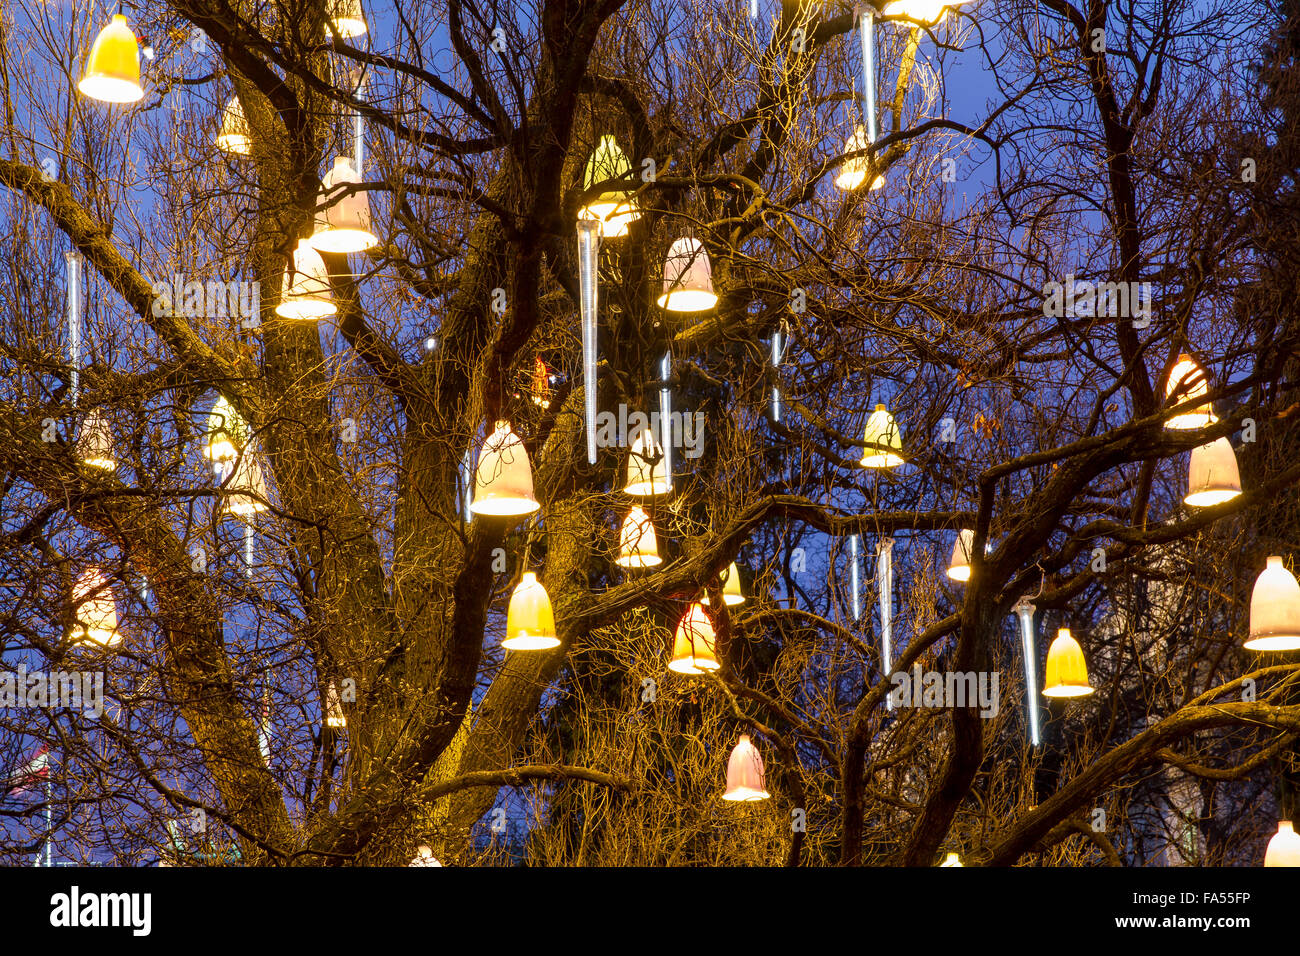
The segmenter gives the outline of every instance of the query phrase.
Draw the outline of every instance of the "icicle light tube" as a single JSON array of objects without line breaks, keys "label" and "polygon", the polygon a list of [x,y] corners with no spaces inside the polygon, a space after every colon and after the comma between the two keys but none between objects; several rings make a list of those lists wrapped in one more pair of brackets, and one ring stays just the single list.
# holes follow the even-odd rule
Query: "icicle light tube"
[{"label": "icicle light tube", "polygon": [[[894,542],[892,538],[885,538],[878,544],[877,573],[879,594],[882,643],[882,675],[887,681],[892,673],[892,549]],[[887,709],[893,710],[893,695],[886,695]]]},{"label": "icicle light tube", "polygon": [[862,57],[863,83],[863,111],[869,145],[874,145],[878,137],[876,110],[874,11],[870,6],[863,5],[859,8],[858,25]]},{"label": "icicle light tube", "polygon": [[1036,670],[1037,655],[1033,622],[1034,608],[1033,604],[1023,600],[1013,608],[1019,619],[1021,633],[1025,688],[1028,705],[1027,722],[1031,745],[1035,747],[1040,746],[1041,741],[1040,734],[1039,707],[1036,690],[1038,685]]},{"label": "icicle light tube", "polygon": [[859,569],[859,543],[858,534],[850,535],[851,574],[852,606],[853,618],[855,622],[859,620],[861,615]]},{"label": "icicle light tube", "polygon": [[75,251],[65,253],[67,272],[66,276],[67,288],[67,311],[70,375],[70,401],[73,407],[77,406],[79,388],[80,342],[80,305],[79,301],[80,281],[80,254]]},{"label": "icicle light tube", "polygon": [[[779,384],[779,374],[782,351],[781,331],[779,328],[773,332],[771,353],[775,379]],[[778,385],[774,384],[771,397],[773,422],[780,422],[781,406],[780,392]]]},{"label": "icicle light tube", "polygon": [[245,573],[247,577],[251,577],[253,572],[253,557],[254,527],[255,517],[250,515],[244,530],[244,547]]},{"label": "icicle light tube", "polygon": [[[364,167],[364,134],[365,126],[362,112],[358,110],[354,114],[354,151],[353,166],[359,178],[362,174]],[[364,94],[365,88],[363,80],[358,86],[356,96],[359,101]]]},{"label": "icicle light tube", "polygon": [[473,519],[473,513],[470,507],[473,498],[474,480],[474,470],[473,451],[472,446],[466,453],[462,460],[460,468],[461,487],[460,499],[461,513],[464,520],[468,525]]},{"label": "icicle light tube", "polygon": [[660,442],[663,456],[664,475],[667,488],[671,490],[673,482],[672,461],[672,450],[671,391],[668,385],[671,373],[671,354],[666,353],[661,360],[660,419],[661,438]]},{"label": "icicle light tube", "polygon": [[595,430],[597,387],[597,343],[596,339],[597,303],[597,259],[599,247],[599,222],[594,220],[580,220],[577,224],[580,280],[580,301],[582,332],[584,394],[588,460],[591,465],[597,463]]}]

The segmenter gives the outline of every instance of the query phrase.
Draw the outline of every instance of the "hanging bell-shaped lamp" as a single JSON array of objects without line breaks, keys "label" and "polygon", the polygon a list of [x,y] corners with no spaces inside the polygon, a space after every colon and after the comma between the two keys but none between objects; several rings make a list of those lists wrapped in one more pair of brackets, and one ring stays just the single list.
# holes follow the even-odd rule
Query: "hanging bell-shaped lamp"
[{"label": "hanging bell-shaped lamp", "polygon": [[234,471],[228,482],[228,492],[221,513],[248,518],[267,509],[268,493],[262,468],[258,460],[258,451],[255,443],[248,443],[235,458]]},{"label": "hanging bell-shaped lamp", "polygon": [[651,497],[667,494],[670,490],[666,475],[665,458],[650,429],[644,428],[637,436],[629,451],[627,466],[627,483],[623,490],[630,495],[640,497]]},{"label": "hanging bell-shaped lamp", "polygon": [[76,444],[76,453],[81,462],[88,467],[110,471],[116,470],[116,462],[113,452],[113,442],[111,430],[107,417],[101,408],[95,408],[84,419]]},{"label": "hanging bell-shaped lamp", "polygon": [[417,850],[417,854],[408,865],[410,867],[439,867],[443,866],[434,856],[432,849],[426,845],[420,845]]},{"label": "hanging bell-shaped lamp", "polygon": [[675,630],[673,652],[668,666],[673,672],[690,675],[699,675],[709,671],[717,671],[721,666],[716,653],[716,636],[713,626],[701,603],[692,603]]},{"label": "hanging bell-shaped lamp", "polygon": [[560,644],[556,629],[551,601],[545,588],[532,571],[526,571],[513,592],[508,607],[506,637],[502,642],[503,647],[512,650],[540,650],[553,648]]},{"label": "hanging bell-shaped lamp", "polygon": [[674,241],[665,260],[663,280],[663,293],[657,300],[659,307],[676,312],[696,312],[709,309],[716,305],[717,297],[713,288],[710,259],[701,242],[694,237],[683,237]]},{"label": "hanging bell-shaped lamp", "polygon": [[120,642],[116,605],[108,579],[100,569],[92,567],[82,572],[74,582],[72,599],[75,621],[68,638],[76,643],[93,644],[110,648]]},{"label": "hanging bell-shaped lamp", "polygon": [[332,0],[330,7],[330,20],[335,29],[341,37],[346,39],[361,36],[367,33],[367,24],[364,18],[360,0]]},{"label": "hanging bell-shaped lamp", "polygon": [[364,190],[353,191],[344,195],[334,195],[339,191],[361,182],[348,157],[340,156],[335,159],[334,167],[323,178],[318,202],[329,204],[317,212],[315,233],[310,242],[318,251],[337,253],[360,252],[375,246],[379,239],[371,232],[368,196]]},{"label": "hanging bell-shaped lamp", "polygon": [[942,0],[893,0],[885,4],[882,12],[884,16],[904,16],[928,26],[935,26],[942,21],[950,4]]},{"label": "hanging bell-shaped lamp", "polygon": [[494,431],[487,439],[480,455],[475,476],[474,496],[469,507],[473,513],[495,517],[522,517],[539,510],[540,506],[534,494],[531,466],[524,445],[507,421],[497,421]]},{"label": "hanging bell-shaped lamp", "polygon": [[943,861],[938,865],[941,867],[962,867],[963,865],[958,854],[954,852],[948,852]]},{"label": "hanging bell-shaped lamp", "polygon": [[971,560],[974,532],[970,529],[962,529],[959,533],[953,549],[947,574],[951,579],[964,582],[969,580],[971,575]]},{"label": "hanging bell-shaped lamp", "polygon": [[[607,238],[626,236],[630,222],[640,218],[641,213],[631,191],[615,189],[601,194],[579,209],[578,220],[590,219],[600,222],[600,235]],[[601,183],[626,177],[631,171],[631,164],[613,135],[603,135],[597,147],[590,157],[584,171],[583,188],[589,190]]]},{"label": "hanging bell-shaped lamp", "polygon": [[248,442],[249,430],[246,423],[225,397],[219,395],[208,417],[202,448],[203,456],[215,462],[229,461],[235,458]]},{"label": "hanging bell-shaped lamp", "polygon": [[327,268],[320,254],[308,241],[299,239],[293,253],[293,266],[286,269],[283,278],[281,299],[274,311],[283,318],[312,320],[335,314],[338,309],[332,298]]},{"label": "hanging bell-shaped lamp", "polygon": [[327,689],[326,700],[326,727],[341,729],[347,726],[346,716],[343,710],[339,692],[336,684],[332,679]]},{"label": "hanging bell-shaped lamp", "polygon": [[1055,698],[1065,698],[1087,696],[1095,691],[1089,684],[1084,656],[1079,643],[1072,637],[1069,629],[1062,628],[1049,648],[1046,665],[1044,696]]},{"label": "hanging bell-shaped lamp", "polygon": [[615,562],[618,566],[625,568],[644,568],[658,565],[663,561],[658,553],[655,529],[647,513],[640,506],[632,506],[620,529],[620,550]]},{"label": "hanging bell-shaped lamp", "polygon": [[741,734],[738,743],[731,753],[727,769],[727,787],[722,799],[729,801],[742,801],[747,802],[767,799],[771,796],[766,789],[764,765],[760,754],[747,735]]},{"label": "hanging bell-shaped lamp", "polygon": [[[736,563],[732,562],[723,573],[722,582],[722,593],[723,601],[726,606],[736,606],[744,603],[745,597],[741,587],[740,578]],[[710,603],[706,592],[700,599],[701,603],[707,607]]]},{"label": "hanging bell-shaped lamp", "polygon": [[221,128],[216,141],[218,148],[226,152],[239,155],[248,155],[251,150],[251,141],[248,127],[242,104],[237,96],[232,96],[227,102],[223,110]]},{"label": "hanging bell-shaped lamp", "polygon": [[1292,821],[1284,820],[1279,822],[1278,831],[1270,840],[1266,850],[1264,867],[1293,867],[1300,866],[1300,835],[1295,833]]},{"label": "hanging bell-shaped lamp", "polygon": [[78,86],[82,94],[94,99],[111,103],[129,103],[139,101],[144,95],[140,80],[139,53],[138,42],[124,15],[116,14],[95,40],[86,63],[84,75]]},{"label": "hanging bell-shaped lamp", "polygon": [[1290,571],[1286,569],[1280,556],[1269,556],[1265,568],[1259,575],[1253,589],[1250,610],[1249,635],[1244,644],[1245,648],[1258,651],[1290,651],[1300,649],[1300,585]]},{"label": "hanging bell-shaped lamp", "polygon": [[901,436],[896,422],[884,404],[878,404],[866,423],[864,439],[864,455],[860,463],[864,468],[892,468],[903,464]]},{"label": "hanging bell-shaped lamp", "polygon": [[[1181,405],[1208,394],[1208,374],[1190,355],[1182,353],[1171,368],[1166,380],[1165,393],[1166,404]],[[1217,421],[1210,404],[1206,403],[1179,413],[1166,421],[1163,427],[1175,430],[1189,430],[1205,427]]]},{"label": "hanging bell-shaped lamp", "polygon": [[1232,500],[1241,494],[1240,476],[1235,454],[1230,441],[1224,436],[1213,442],[1193,449],[1190,460],[1188,492],[1184,499],[1185,504],[1195,507],[1213,506]]},{"label": "hanging bell-shaped lamp", "polygon": [[[863,185],[871,171],[871,160],[866,156],[858,156],[844,160],[834,181],[835,186],[844,191],[855,191]],[[868,149],[871,145],[866,129],[859,123],[854,132],[846,142],[844,149],[846,155]],[[871,186],[872,191],[882,188],[886,177],[882,174],[875,177]]]}]

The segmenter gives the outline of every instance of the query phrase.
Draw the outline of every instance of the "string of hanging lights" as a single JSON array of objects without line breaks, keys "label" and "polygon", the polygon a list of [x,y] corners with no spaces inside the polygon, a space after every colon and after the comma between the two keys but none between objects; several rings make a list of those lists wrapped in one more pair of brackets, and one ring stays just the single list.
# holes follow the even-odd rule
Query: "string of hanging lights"
[{"label": "string of hanging lights", "polygon": [[[296,243],[275,313],[285,319],[319,319],[337,313],[321,252],[348,254],[373,248],[379,241],[371,230],[367,193],[360,189],[363,129],[358,115],[354,160],[340,155],[322,180],[314,234]],[[611,188],[585,203],[578,212],[580,303],[589,462],[595,463],[597,260],[600,238],[621,238],[641,215],[632,190]],[[218,469],[230,472],[221,513],[244,517],[250,534],[255,516],[266,509],[267,490],[256,447],[246,424],[223,395],[218,397],[209,416],[201,451]],[[508,422],[498,420],[479,457],[467,512],[499,518],[522,518],[538,510],[527,452]],[[142,99],[138,41],[123,14],[115,14],[94,40],[78,89],[86,97],[112,104],[129,104]],[[1300,650],[1300,585],[1278,556],[1271,556],[1252,592],[1247,650],[1282,651]],[[672,243],[665,258],[659,308],[676,313],[699,313],[717,305],[709,255],[698,238],[681,236]],[[560,645],[549,594],[530,569],[511,593],[503,646],[512,650],[547,650]],[[1210,508],[1241,495],[1241,480],[1231,441],[1223,437],[1192,449],[1185,505]],[[88,568],[74,583],[75,624],[68,635],[75,642],[112,646],[120,640],[116,607],[108,579],[99,568]],[[691,604],[676,627],[669,669],[697,676],[720,668],[707,594]],[[625,494],[651,499],[671,491],[670,432],[666,426],[660,444],[650,429],[641,430],[628,453]],[[845,144],[845,155],[868,151],[878,140],[875,81],[875,9],[863,3],[856,10],[863,74],[863,118]],[[1064,627],[1048,649],[1043,696],[1072,699],[1093,694],[1081,646]],[[744,733],[728,759],[725,800],[746,802],[768,799],[762,757]],[[878,404],[866,423],[862,468],[891,469],[904,463],[900,429],[885,405]],[[641,507],[633,504],[621,527],[617,565],[629,570],[661,564],[653,522]],[[85,416],[76,444],[77,459],[89,468],[112,472],[116,467],[108,418],[96,407]],[[1208,374],[1185,352],[1168,371],[1164,392],[1167,405],[1186,404],[1208,396]],[[603,135],[585,166],[584,190],[631,176],[632,166],[612,135]],[[878,552],[883,672],[890,672],[892,643],[892,539],[884,539]],[[224,106],[216,147],[233,155],[249,155],[251,140],[241,101],[233,95]],[[951,5],[940,0],[892,0],[880,13],[929,26],[940,24]],[[833,183],[843,191],[883,188],[885,175],[875,175],[872,157],[845,158]],[[332,0],[330,24],[344,40],[366,35],[367,26],[359,0]],[[1300,838],[1285,819],[1267,847],[1265,866],[1300,866]],[[76,406],[79,324],[75,253],[68,253],[70,343],[73,352],[72,401]],[[955,581],[970,581],[974,531],[959,531],[946,574]],[[1166,419],[1165,429],[1195,430],[1217,422],[1211,403],[1203,402]],[[1026,687],[1036,685],[1031,603],[1023,600],[1015,607],[1022,624]],[[347,727],[337,685],[331,680],[326,693],[326,726]],[[734,561],[722,575],[722,599],[727,606],[745,601]],[[661,415],[670,420],[669,355],[662,362]],[[1031,693],[1029,724],[1032,743],[1039,744],[1037,701]],[[858,616],[857,535],[852,536],[855,620]],[[423,844],[411,866],[440,865]],[[772,339],[772,366],[781,362],[781,332]],[[962,866],[959,855],[949,852],[940,866]],[[779,392],[773,389],[773,419],[780,420]]]}]

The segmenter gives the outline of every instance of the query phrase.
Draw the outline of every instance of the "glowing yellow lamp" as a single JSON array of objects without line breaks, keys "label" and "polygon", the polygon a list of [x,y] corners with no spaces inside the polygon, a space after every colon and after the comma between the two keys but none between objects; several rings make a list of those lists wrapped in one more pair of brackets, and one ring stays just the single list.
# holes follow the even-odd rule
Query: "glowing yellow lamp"
[{"label": "glowing yellow lamp", "polygon": [[1081,648],[1068,629],[1062,628],[1049,648],[1046,665],[1044,696],[1055,698],[1068,698],[1085,696],[1093,693],[1094,689],[1089,685],[1085,659]]},{"label": "glowing yellow lamp", "polygon": [[548,593],[532,571],[527,571],[513,592],[508,607],[506,637],[502,643],[505,648],[513,650],[543,650],[558,646],[560,641],[557,635],[552,606]]},{"label": "glowing yellow lamp", "polygon": [[82,93],[91,98],[110,103],[132,103],[140,100],[144,95],[140,80],[139,53],[138,41],[131,29],[125,16],[116,13],[95,40],[86,63],[84,75],[77,87]]}]

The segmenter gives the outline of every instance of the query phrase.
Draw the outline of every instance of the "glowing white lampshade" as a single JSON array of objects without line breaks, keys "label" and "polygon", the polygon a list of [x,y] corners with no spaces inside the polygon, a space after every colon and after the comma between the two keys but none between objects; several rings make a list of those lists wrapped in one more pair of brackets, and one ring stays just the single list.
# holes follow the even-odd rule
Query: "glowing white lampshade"
[{"label": "glowing white lampshade", "polygon": [[229,461],[234,459],[249,440],[249,430],[245,421],[224,396],[218,396],[208,417],[202,448],[203,456],[215,462]]},{"label": "glowing white lampshade", "polygon": [[1278,832],[1271,838],[1266,850],[1264,867],[1293,867],[1300,866],[1300,836],[1294,832],[1292,821],[1284,820],[1279,822]]},{"label": "glowing white lampshade", "polygon": [[726,790],[723,796],[723,800],[749,802],[767,799],[771,796],[766,789],[764,765],[760,754],[747,735],[742,734],[728,761]]},{"label": "glowing white lampshade", "polygon": [[627,467],[627,483],[623,489],[627,494],[639,497],[652,497],[668,493],[670,489],[667,480],[665,458],[651,431],[645,427],[637,436],[629,452]]},{"label": "glowing white lampshade", "polygon": [[1183,501],[1189,506],[1202,507],[1217,505],[1238,497],[1242,493],[1238,465],[1230,441],[1224,436],[1213,442],[1193,449],[1190,460],[1188,492]]},{"label": "glowing white lampshade", "polygon": [[329,282],[329,274],[320,253],[307,241],[299,239],[293,253],[293,266],[284,271],[281,299],[274,312],[283,318],[312,320],[335,314],[338,308],[333,300]]},{"label": "glowing white lampshade", "polygon": [[[1208,373],[1189,355],[1185,353],[1180,355],[1171,369],[1166,380],[1165,393],[1166,404],[1181,405],[1208,394]],[[1210,404],[1205,403],[1188,410],[1183,411],[1164,422],[1165,429],[1188,430],[1205,427],[1217,421]]]},{"label": "glowing white lampshade", "polygon": [[973,540],[974,532],[970,529],[962,529],[959,533],[953,549],[947,574],[951,579],[959,581],[969,581],[971,574],[971,557],[973,549]]},{"label": "glowing white lampshade", "polygon": [[326,727],[341,729],[347,726],[346,714],[343,710],[340,695],[336,684],[332,679],[327,689],[326,700]]},{"label": "glowing white lampshade", "polygon": [[222,124],[216,142],[219,149],[237,155],[248,155],[251,150],[251,141],[248,127],[242,104],[237,96],[232,96],[223,109]]},{"label": "glowing white lampshade", "polygon": [[892,0],[884,5],[882,12],[884,16],[904,16],[929,26],[937,25],[945,16],[947,7],[953,5],[941,0]]},{"label": "glowing white lampshade", "polygon": [[140,80],[138,41],[128,24],[126,17],[117,13],[98,35],[88,56],[83,78],[78,84],[78,90],[88,97],[108,103],[131,103],[140,100],[144,95]]},{"label": "glowing white lampshade", "polygon": [[474,497],[469,506],[473,513],[494,517],[521,517],[539,510],[540,506],[534,494],[531,466],[523,443],[506,421],[497,421],[494,431],[488,438],[480,455],[475,477]]},{"label": "glowing white lampshade", "polygon": [[[609,238],[621,237],[627,234],[629,224],[640,217],[641,213],[631,192],[615,189],[601,194],[579,209],[578,220],[590,219],[600,222],[599,232],[602,237]],[[599,145],[589,159],[584,171],[583,188],[587,191],[600,183],[626,177],[631,171],[631,164],[613,135],[602,135]]]},{"label": "glowing white lampshade", "polygon": [[666,310],[680,312],[697,312],[712,308],[718,300],[713,288],[710,259],[701,242],[694,237],[684,237],[674,241],[665,260],[663,280],[663,292],[658,299],[658,305]]},{"label": "glowing white lampshade", "polygon": [[1089,685],[1085,659],[1081,648],[1068,629],[1062,628],[1050,646],[1046,662],[1044,696],[1056,698],[1080,697],[1092,694],[1095,690]]},{"label": "glowing white lampshade", "polygon": [[866,424],[864,438],[864,454],[860,464],[867,468],[892,468],[903,464],[901,437],[897,423],[884,404],[877,404]]},{"label": "glowing white lampshade", "polygon": [[1259,575],[1253,589],[1250,610],[1249,635],[1243,646],[1248,649],[1260,651],[1288,651],[1300,649],[1300,585],[1290,571],[1286,569],[1280,556],[1269,556],[1265,569]]},{"label": "glowing white lampshade", "polygon": [[235,458],[234,471],[227,484],[227,495],[222,509],[223,513],[248,518],[267,509],[268,494],[263,471],[259,462],[256,443],[249,443]]},{"label": "glowing white lampshade", "polygon": [[319,252],[346,253],[363,251],[376,245],[379,239],[371,232],[368,197],[364,189],[343,195],[337,191],[361,182],[348,157],[336,157],[334,166],[323,179],[318,204],[329,204],[317,212],[315,233],[310,242]]},{"label": "glowing white lampshade", "polygon": [[441,867],[443,866],[434,856],[432,849],[426,845],[420,845],[417,850],[417,854],[408,865],[410,867]]},{"label": "glowing white lampshade", "polygon": [[658,565],[663,561],[658,553],[655,529],[647,513],[640,506],[632,506],[620,529],[620,550],[615,562],[618,566],[626,568],[644,568]]},{"label": "glowing white lampshade", "polygon": [[119,643],[118,620],[115,601],[108,579],[100,569],[92,567],[82,572],[74,582],[72,600],[75,617],[75,622],[69,634],[70,640],[79,643],[110,647]]},{"label": "glowing white lampshade", "polygon": [[[871,171],[872,162],[868,156],[863,155],[844,160],[834,181],[835,186],[844,191],[855,191],[863,185]],[[862,125],[858,123],[854,132],[845,143],[844,151],[846,155],[864,150],[871,146],[867,132]],[[870,188],[874,191],[885,185],[885,178],[883,174],[875,177]]]},{"label": "glowing white lampshade", "polygon": [[101,408],[95,408],[86,416],[76,443],[76,453],[81,462],[89,467],[112,472],[116,467],[111,429],[106,415]]},{"label": "glowing white lampshade", "polygon": [[352,38],[366,34],[367,26],[359,0],[333,0],[330,6],[330,19],[335,29],[342,38]]}]

